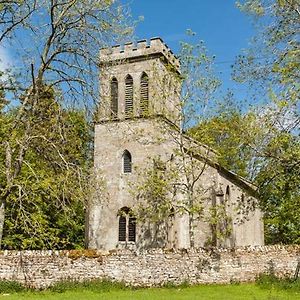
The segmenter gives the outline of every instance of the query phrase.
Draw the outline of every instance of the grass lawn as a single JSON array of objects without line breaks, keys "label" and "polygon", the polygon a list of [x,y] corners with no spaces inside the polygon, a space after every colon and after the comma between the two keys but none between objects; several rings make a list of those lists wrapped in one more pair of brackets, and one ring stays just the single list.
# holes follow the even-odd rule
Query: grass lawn
[{"label": "grass lawn", "polygon": [[60,293],[48,291],[42,292],[32,292],[5,294],[0,294],[0,299],[15,300],[29,299],[54,300],[82,300],[97,300],[95,299],[112,300],[116,299],[125,300],[163,300],[168,299],[177,300],[190,300],[197,299],[219,300],[224,299],[235,300],[239,299],[246,300],[262,300],[266,299],[271,300],[279,300],[300,299],[300,293],[293,291],[276,289],[274,288],[262,288],[254,284],[242,284],[238,285],[205,285],[182,288],[162,288],[142,289],[132,290],[128,289],[122,290],[99,291],[81,290],[68,291]]}]

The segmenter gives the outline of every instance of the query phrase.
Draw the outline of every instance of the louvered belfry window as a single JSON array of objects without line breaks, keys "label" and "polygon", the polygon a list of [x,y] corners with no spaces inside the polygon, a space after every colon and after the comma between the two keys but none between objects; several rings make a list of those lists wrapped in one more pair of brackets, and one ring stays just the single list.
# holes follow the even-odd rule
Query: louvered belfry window
[{"label": "louvered belfry window", "polygon": [[119,217],[119,236],[118,238],[119,242],[135,242],[136,240],[136,219],[133,215],[133,213],[131,209],[127,207],[123,207],[118,213]]},{"label": "louvered belfry window", "polygon": [[116,78],[114,77],[111,81],[111,115],[112,118],[117,118],[118,114],[118,82]]},{"label": "louvered belfry window", "polygon": [[120,215],[119,218],[119,241],[124,241],[125,243],[126,239],[126,217],[122,215]]},{"label": "louvered belfry window", "polygon": [[131,173],[132,171],[132,159],[131,155],[129,151],[125,150],[123,154],[123,173]]},{"label": "louvered belfry window", "polygon": [[140,114],[143,115],[147,115],[149,110],[149,90],[148,81],[149,83],[148,77],[146,73],[143,73],[141,77],[140,88]]},{"label": "louvered belfry window", "polygon": [[135,242],[136,240],[136,218],[132,217],[129,217],[128,222],[128,241],[131,242]]},{"label": "louvered belfry window", "polygon": [[125,80],[125,117],[132,117],[133,113],[133,78],[129,75],[128,75]]}]

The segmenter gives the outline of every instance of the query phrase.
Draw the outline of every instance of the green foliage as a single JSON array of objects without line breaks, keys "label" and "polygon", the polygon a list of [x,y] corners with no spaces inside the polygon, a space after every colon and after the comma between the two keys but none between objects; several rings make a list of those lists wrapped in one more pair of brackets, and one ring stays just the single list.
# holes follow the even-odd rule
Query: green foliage
[{"label": "green foliage", "polygon": [[249,1],[243,1],[239,5],[245,12],[256,15],[256,23],[259,31],[253,42],[252,46],[242,55],[238,59],[233,75],[235,79],[241,82],[249,82],[255,93],[260,99],[269,92],[273,93],[277,102],[285,103],[285,105],[292,105],[300,100],[299,69],[300,61],[299,28],[300,10],[299,1],[289,0],[272,1],[266,0],[251,0]]},{"label": "green foliage", "polygon": [[299,1],[291,0],[252,0],[242,1],[237,5],[246,12],[255,16],[258,32],[250,48],[239,57],[234,69],[233,78],[240,82],[248,83],[251,90],[260,103],[267,103],[266,107],[254,110],[255,116],[254,123],[255,127],[249,126],[247,144],[253,149],[256,165],[255,180],[258,186],[262,202],[262,207],[265,212],[266,238],[267,243],[300,243],[299,236],[300,231],[299,222],[300,215],[299,208],[300,195],[299,190],[300,183],[299,178],[300,171],[299,110],[300,89],[299,80],[300,61],[299,24],[300,16]]},{"label": "green foliage", "polygon": [[176,171],[170,168],[170,164],[163,162],[160,157],[155,157],[150,165],[138,176],[143,179],[133,185],[134,196],[137,198],[139,205],[137,209],[137,215],[139,219],[144,220],[150,219],[153,222],[158,222],[164,220],[170,216],[174,202],[174,195],[172,194],[173,184],[178,175]]},{"label": "green foliage", "polygon": [[[214,97],[208,97],[209,101],[197,102],[197,98],[206,99],[205,95],[213,95],[217,88],[217,82],[209,74],[207,80],[191,80],[199,70],[210,70],[213,65],[203,44],[196,46],[184,45],[185,58],[183,62],[184,69],[188,75],[184,78],[188,84],[184,94],[187,100],[191,100],[191,106],[187,105],[185,113],[200,116],[187,120],[189,125],[195,126],[187,131],[197,140],[217,150],[219,163],[224,167],[242,176],[251,180],[256,184],[262,209],[265,215],[265,234],[267,243],[299,243],[299,221],[300,217],[299,206],[300,197],[299,193],[300,177],[299,107],[300,91],[299,78],[300,52],[298,35],[299,31],[299,2],[291,0],[286,1],[264,0],[239,1],[238,7],[250,15],[254,16],[259,32],[255,38],[251,47],[238,57],[237,63],[234,68],[233,76],[236,81],[247,84],[253,95],[252,106],[246,113],[244,106],[240,107],[234,102],[231,95],[224,97],[223,101],[217,105]],[[211,225],[217,228],[217,211],[211,211]],[[196,59],[193,54],[202,52]],[[262,103],[268,104],[263,108]]]},{"label": "green foliage", "polygon": [[92,280],[77,281],[71,280],[63,280],[54,284],[54,285],[49,287],[49,290],[53,292],[59,293],[63,293],[67,291],[89,290],[90,291],[98,293],[106,293],[112,291],[129,290],[133,288],[131,287],[126,285],[125,283],[121,282],[112,281],[108,279],[94,279]]},{"label": "green foliage", "polygon": [[[182,42],[180,44],[180,51],[178,55],[181,65],[181,72],[182,86],[180,98],[180,119],[182,127],[185,129],[198,122],[208,117],[209,113],[209,109],[213,106],[216,98],[216,93],[221,84],[220,80],[216,75],[214,67],[215,56],[210,54],[203,40],[194,43]],[[194,37],[196,34],[189,29],[187,33],[189,37]]]},{"label": "green foliage", "polygon": [[269,157],[263,169],[262,168],[255,179],[260,189],[260,193],[265,214],[266,238],[266,242],[271,243],[300,243],[300,225],[299,221],[300,215],[300,192],[299,188],[300,184],[300,144],[299,139],[292,135],[286,133],[282,133],[274,138],[267,149],[274,155]]},{"label": "green foliage", "polygon": [[224,114],[201,123],[190,130],[191,134],[197,139],[204,143],[219,151],[219,163],[240,175],[250,179],[256,184],[260,200],[261,207],[264,212],[265,229],[265,239],[267,243],[299,243],[299,234],[300,230],[299,223],[300,214],[299,207],[300,196],[299,192],[300,180],[300,147],[299,138],[293,134],[285,131],[281,131],[276,125],[274,118],[271,118],[269,112],[265,115],[259,116],[254,112],[250,112],[244,115],[236,113]]},{"label": "green foliage", "polygon": [[[3,247],[9,249],[59,249],[82,248],[84,237],[84,213],[85,187],[91,160],[90,150],[91,132],[83,113],[79,110],[63,109],[55,99],[53,90],[45,90],[34,109],[30,109],[31,103],[27,103],[24,113],[17,130],[9,126],[16,117],[16,110],[10,111],[3,115],[7,125],[0,132],[15,148],[19,148],[18,141],[23,134],[25,121],[30,119],[31,129],[31,141],[24,157],[24,163],[19,174],[14,180],[14,184],[7,199],[6,216],[4,227]],[[4,162],[4,156],[0,153],[0,159]],[[2,183],[7,179],[3,176]],[[5,174],[4,168],[0,174]]]},{"label": "green foliage", "polygon": [[10,293],[18,293],[23,292],[27,289],[20,283],[15,281],[4,280],[0,280],[0,292],[1,294]]},{"label": "green foliage", "polygon": [[184,289],[189,287],[192,285],[186,280],[179,284],[171,281],[170,281],[166,283],[164,283],[161,287],[165,289]]},{"label": "green foliage", "polygon": [[[127,21],[127,11],[121,3],[112,0],[64,1],[49,1],[15,0],[17,1],[1,1],[0,29],[0,42],[4,45],[6,41],[20,59],[5,75],[0,91],[0,245],[6,248],[26,249],[57,248],[75,248],[83,246],[84,201],[87,197],[87,177],[91,160],[90,147],[91,131],[85,117],[88,113],[92,114],[99,96],[95,79],[99,71],[99,49],[126,36],[132,32],[132,28]],[[9,93],[10,105],[4,98],[4,92]],[[20,38],[26,42],[22,47],[18,47]],[[3,226],[5,236],[2,244]]]},{"label": "green foliage", "polygon": [[244,177],[249,177],[249,163],[252,156],[252,153],[247,146],[243,132],[247,132],[247,125],[253,116],[249,115],[241,115],[239,111],[233,110],[235,111],[230,110],[226,107],[222,113],[207,120],[205,120],[189,130],[189,133],[198,141],[211,147],[217,151],[219,155],[218,156],[219,163],[224,167]]},{"label": "green foliage", "polygon": [[227,214],[226,207],[227,203],[222,203],[220,204],[214,205],[209,208],[209,213],[207,217],[206,216],[206,221],[210,224],[212,231],[212,235],[206,242],[206,246],[213,246],[222,245],[225,240],[226,242],[226,239],[230,238],[232,233],[232,218]]},{"label": "green foliage", "polygon": [[112,290],[108,292],[104,292],[100,295],[97,293],[83,289],[74,291],[67,291],[64,293],[54,293],[50,291],[32,292],[17,294],[11,294],[8,298],[12,300],[27,299],[34,300],[32,299],[42,300],[40,299],[51,300],[82,299],[88,300],[103,299],[118,299],[129,300],[133,299],[138,300],[173,299],[175,300],[190,299],[200,299],[221,300],[228,299],[235,300],[272,299],[274,300],[299,299],[299,295],[295,292],[287,290],[271,289],[264,289],[259,286],[252,284],[246,284],[245,283],[238,285],[218,285],[214,284],[210,285],[201,285],[182,288],[181,287],[168,289],[160,288],[155,288],[131,290]]},{"label": "green foliage", "polygon": [[260,287],[265,289],[269,289],[288,290],[291,292],[294,292],[299,293],[300,291],[300,279],[295,280],[289,277],[280,278],[276,276],[273,274],[260,274],[256,279],[256,284]]}]

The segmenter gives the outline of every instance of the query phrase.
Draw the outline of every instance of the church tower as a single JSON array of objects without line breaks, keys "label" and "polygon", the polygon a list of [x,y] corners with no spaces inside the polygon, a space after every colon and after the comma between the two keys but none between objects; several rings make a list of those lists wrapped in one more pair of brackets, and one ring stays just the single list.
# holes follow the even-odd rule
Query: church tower
[{"label": "church tower", "polygon": [[146,40],[138,41],[135,46],[133,43],[128,43],[123,46],[118,45],[108,49],[102,49],[100,52],[100,98],[99,121],[120,120],[159,115],[163,115],[175,122],[178,115],[176,112],[179,108],[180,82],[180,68],[178,60],[160,38],[151,38],[149,45]]},{"label": "church tower", "polygon": [[[140,41],[135,44],[131,43],[100,50],[100,99],[95,126],[94,149],[94,189],[89,203],[86,226],[87,244],[89,248],[107,250],[127,248],[131,249],[204,247],[209,244],[228,247],[264,244],[262,214],[256,206],[255,191],[251,183],[222,167],[218,162],[214,150],[179,132],[181,111],[180,100],[181,85],[180,66],[178,60],[160,38],[153,38],[150,42]],[[159,204],[164,203],[161,192],[152,199],[152,190],[146,196],[139,194],[139,186],[145,181],[147,171],[151,170],[165,182],[167,165],[177,172],[176,181],[167,192],[168,204],[165,208],[165,216],[157,215]],[[141,205],[146,203],[154,213],[156,221],[147,216],[141,219],[141,214],[136,213]],[[192,203],[185,189],[189,180],[194,180]],[[217,224],[211,223],[211,211],[222,210]],[[194,212],[195,207],[202,212],[195,218]],[[220,240],[221,232],[225,237]],[[155,187],[150,181],[150,188]],[[253,204],[249,209],[249,202]]]},{"label": "church tower", "polygon": [[87,236],[88,247],[106,250],[127,247],[141,247],[145,240],[142,230],[133,213],[133,209],[137,204],[132,193],[131,183],[136,181],[139,173],[150,157],[167,155],[167,146],[157,142],[158,123],[163,118],[177,125],[180,109],[180,68],[179,61],[160,38],[152,38],[149,43],[145,40],[105,49],[100,50],[100,101],[95,128],[95,148],[94,152],[95,186],[94,198],[90,202],[88,217]]}]

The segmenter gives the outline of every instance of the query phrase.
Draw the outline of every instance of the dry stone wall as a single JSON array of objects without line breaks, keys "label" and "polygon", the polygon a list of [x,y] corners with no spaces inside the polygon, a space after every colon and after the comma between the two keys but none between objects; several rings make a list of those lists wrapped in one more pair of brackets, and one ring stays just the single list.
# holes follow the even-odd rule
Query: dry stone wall
[{"label": "dry stone wall", "polygon": [[253,281],[258,274],[272,270],[279,275],[293,275],[300,257],[300,246],[261,246],[259,247],[247,247],[235,249],[212,249],[168,250],[156,249],[139,253],[125,250],[106,253],[92,250],[50,251],[1,251],[0,256],[0,279],[15,280],[31,287],[44,288],[64,279],[83,280],[99,278],[105,278],[118,281],[123,281],[130,285],[141,286],[147,286],[160,285],[170,282],[177,284],[188,282],[193,284],[200,283],[228,283],[234,281]]}]

